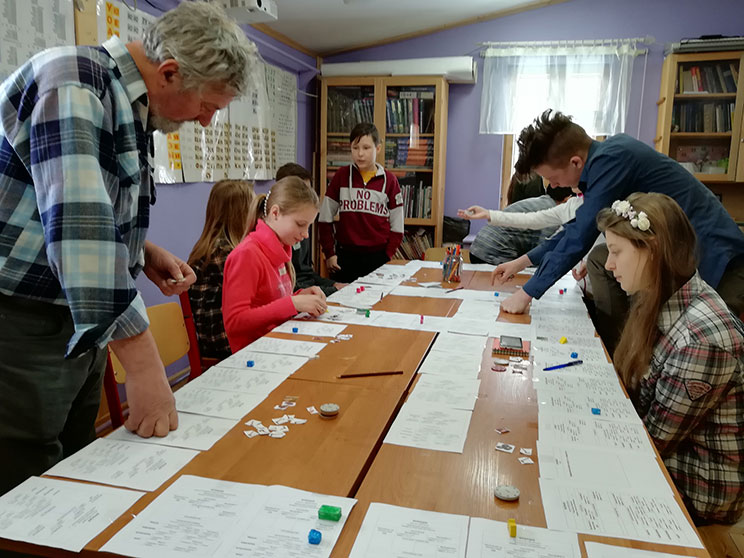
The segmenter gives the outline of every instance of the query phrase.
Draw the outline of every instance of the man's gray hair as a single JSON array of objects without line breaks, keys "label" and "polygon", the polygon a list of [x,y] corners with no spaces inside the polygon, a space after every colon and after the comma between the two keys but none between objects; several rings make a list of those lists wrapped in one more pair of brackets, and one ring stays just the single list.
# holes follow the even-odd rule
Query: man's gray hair
[{"label": "man's gray hair", "polygon": [[182,1],[176,8],[165,13],[146,30],[143,40],[145,54],[152,62],[160,63],[168,59],[175,59],[179,65],[179,72],[187,89],[200,89],[207,85],[226,86],[239,95],[244,94],[249,87],[249,78],[258,61],[258,52],[254,43],[248,39],[236,22],[228,17],[222,8],[215,4],[201,1]]}]

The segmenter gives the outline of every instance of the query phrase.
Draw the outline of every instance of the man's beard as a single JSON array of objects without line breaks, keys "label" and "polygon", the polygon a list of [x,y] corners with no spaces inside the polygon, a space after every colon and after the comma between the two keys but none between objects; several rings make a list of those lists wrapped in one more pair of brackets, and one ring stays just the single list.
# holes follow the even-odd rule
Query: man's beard
[{"label": "man's beard", "polygon": [[172,120],[156,115],[151,114],[148,118],[148,127],[166,134],[177,132],[183,123]]}]

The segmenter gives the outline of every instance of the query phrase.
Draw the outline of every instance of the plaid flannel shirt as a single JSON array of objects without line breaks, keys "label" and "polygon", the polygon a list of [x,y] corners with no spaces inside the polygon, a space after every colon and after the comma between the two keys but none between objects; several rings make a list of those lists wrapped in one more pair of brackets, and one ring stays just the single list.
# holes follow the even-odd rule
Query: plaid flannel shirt
[{"label": "plaid flannel shirt", "polygon": [[650,368],[640,383],[637,406],[640,415],[678,489],[696,520],[730,523],[735,522],[744,510],[744,325],[733,315],[715,291],[696,274],[663,305],[657,322],[661,335],[654,348]]},{"label": "plaid flannel shirt", "polygon": [[222,314],[222,293],[224,264],[231,250],[230,246],[226,241],[222,241],[217,244],[208,264],[204,265],[203,260],[196,262],[192,265],[197,277],[196,281],[188,291],[195,324],[200,352],[202,357],[224,359],[231,355],[230,347],[224,326]]},{"label": "plaid flannel shirt", "polygon": [[124,44],[115,36],[100,47],[64,47],[49,49],[35,56],[0,85],[0,293],[69,306],[76,331],[68,343],[66,358],[74,357],[95,346],[103,347],[110,339],[132,337],[149,327],[144,303],[135,286],[134,279],[144,266],[144,243],[149,220],[149,205],[155,194],[151,174],[150,135],[146,131],[148,104],[146,85]]}]

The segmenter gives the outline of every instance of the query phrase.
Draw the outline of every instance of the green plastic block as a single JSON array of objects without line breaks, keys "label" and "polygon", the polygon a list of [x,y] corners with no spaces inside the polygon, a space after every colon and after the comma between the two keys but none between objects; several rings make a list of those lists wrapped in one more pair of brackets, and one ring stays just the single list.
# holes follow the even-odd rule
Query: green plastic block
[{"label": "green plastic block", "polygon": [[318,511],[318,515],[319,519],[322,519],[334,521],[340,521],[342,511],[340,507],[326,505],[322,505]]}]

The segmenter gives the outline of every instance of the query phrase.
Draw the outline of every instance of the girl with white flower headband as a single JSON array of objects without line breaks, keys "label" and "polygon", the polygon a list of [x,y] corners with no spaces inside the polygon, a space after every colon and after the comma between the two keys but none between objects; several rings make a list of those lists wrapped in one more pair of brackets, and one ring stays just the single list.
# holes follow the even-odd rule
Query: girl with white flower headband
[{"label": "girl with white flower headband", "polygon": [[253,200],[248,220],[247,235],[227,258],[224,269],[222,307],[224,324],[231,350],[235,352],[272,330],[272,329],[302,311],[317,316],[325,312],[327,306],[324,292],[317,285],[292,293],[295,278],[291,258],[292,246],[308,236],[308,229],[318,214],[319,200],[316,192],[297,176],[288,176],[276,182],[267,194],[258,195]]},{"label": "girl with white flower headband", "polygon": [[614,364],[690,513],[696,523],[735,523],[744,511],[744,331],[744,325],[728,308],[716,291],[701,278],[697,271],[696,235],[686,215],[672,198],[660,193],[636,193],[601,211],[597,217],[598,228],[605,233],[609,254],[605,267],[612,272],[624,291],[632,296],[631,310],[614,356]]}]

